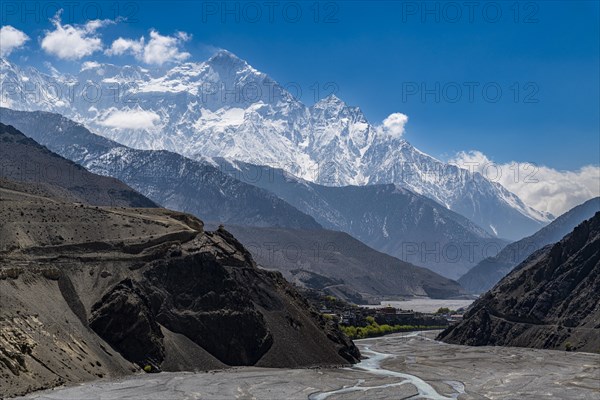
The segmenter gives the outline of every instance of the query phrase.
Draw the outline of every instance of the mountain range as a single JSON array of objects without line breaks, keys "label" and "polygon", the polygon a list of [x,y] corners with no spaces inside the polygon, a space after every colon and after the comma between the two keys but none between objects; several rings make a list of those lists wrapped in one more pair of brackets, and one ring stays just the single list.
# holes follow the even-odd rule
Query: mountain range
[{"label": "mountain range", "polygon": [[[312,218],[265,190],[240,181],[216,168],[167,151],[133,150],[108,139],[93,134],[82,126],[59,115],[45,112],[22,112],[1,108],[0,120],[17,126],[33,138],[47,145],[52,150],[81,163],[93,172],[121,179],[162,205],[219,223],[246,225],[245,231],[238,228],[235,232],[244,233],[242,243],[247,244],[247,238],[254,238],[252,244],[266,245],[284,237],[290,239],[284,244],[302,248],[306,251],[315,244],[325,251],[330,251],[338,263],[323,265],[321,258],[309,259],[301,269],[298,263],[295,268],[344,283],[345,290],[336,292],[342,298],[361,302],[388,297],[395,298],[409,296],[456,297],[464,294],[462,288],[455,282],[428,270],[380,253],[342,232],[326,231]],[[47,158],[35,157],[48,170],[66,171],[72,164],[84,172],[91,183],[97,177],[124,185],[114,179],[100,177],[50,151],[11,126],[4,126],[19,143],[19,147],[12,146],[6,160],[18,163],[22,154],[45,154]],[[286,273],[290,271],[290,262],[267,262],[255,246],[250,246],[252,254],[266,267]],[[98,198],[91,204],[111,205],[114,200]],[[38,179],[53,183],[45,173]],[[369,192],[373,187],[355,187]],[[262,229],[261,227],[270,227],[276,230]],[[444,212],[452,213],[439,205]],[[362,248],[362,255],[355,251]]]},{"label": "mountain range", "polygon": [[[191,213],[206,221],[233,222],[239,224],[257,226],[283,226],[311,229],[321,228],[316,221],[267,191],[232,178],[213,167],[167,151],[145,151],[132,149],[100,136],[93,134],[81,125],[59,115],[45,112],[17,112],[0,107],[0,121],[14,126],[42,145],[97,174],[114,177],[128,183],[133,188],[150,196],[157,203],[175,210]],[[59,169],[63,166],[52,166],[49,160],[46,168]]]},{"label": "mountain range", "polygon": [[85,127],[59,115],[45,112],[26,112],[0,108],[0,120],[14,126],[49,148],[96,173],[117,178],[161,205],[193,214],[204,220],[237,225],[302,229],[315,229],[323,227],[348,233],[372,247],[410,263],[426,267],[448,278],[456,279],[479,261],[486,257],[486,248],[496,252],[507,243],[496,238],[467,219],[430,199],[394,184],[358,186],[330,187],[306,181],[277,169],[217,158],[196,161],[168,151],[132,149],[90,132]]},{"label": "mountain range", "polygon": [[418,150],[399,135],[369,123],[359,108],[348,105],[333,94],[309,107],[296,99],[280,84],[229,52],[221,51],[203,63],[184,63],[170,68],[153,70],[137,66],[117,66],[109,64],[85,63],[77,74],[63,74],[54,69],[48,75],[32,67],[20,68],[3,58],[0,63],[0,72],[3,85],[3,106],[19,110],[42,110],[56,112],[81,123],[101,135],[133,148],[149,150],[169,150],[193,159],[220,157],[230,160],[280,168],[302,179],[328,186],[395,184],[427,197],[468,218],[491,234],[503,238],[516,240],[533,233],[552,220],[553,216],[537,211],[526,205],[514,194],[479,174],[440,161]]},{"label": "mountain range", "polygon": [[396,184],[379,184],[373,185],[332,187],[309,182],[293,176],[283,170],[214,158],[213,162],[224,172],[236,178],[265,189],[312,217],[325,228],[348,233],[371,247],[411,263],[426,267],[446,277],[456,279],[467,271],[489,253],[494,255],[508,243],[495,237],[463,216],[450,210],[425,196],[417,194]]}]

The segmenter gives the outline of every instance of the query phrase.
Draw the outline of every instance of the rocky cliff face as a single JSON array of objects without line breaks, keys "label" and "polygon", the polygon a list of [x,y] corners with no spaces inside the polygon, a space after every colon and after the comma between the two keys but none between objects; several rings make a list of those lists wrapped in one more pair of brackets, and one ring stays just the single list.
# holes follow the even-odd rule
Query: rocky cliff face
[{"label": "rocky cliff face", "polygon": [[472,345],[499,345],[600,352],[600,211],[590,219],[582,223],[556,244],[547,246],[533,254],[488,292],[473,304],[462,322],[447,329],[438,337],[445,342]]},{"label": "rocky cliff face", "polygon": [[140,209],[97,207],[60,201],[0,187],[0,259],[0,290],[2,307],[0,311],[0,368],[1,396],[8,396],[67,383],[124,375],[148,365],[156,371],[204,370],[237,365],[253,365],[267,367],[291,367],[353,363],[360,357],[357,349],[335,326],[320,316],[279,273],[259,269],[243,246],[226,230],[204,231],[202,222],[191,216],[158,208]]}]

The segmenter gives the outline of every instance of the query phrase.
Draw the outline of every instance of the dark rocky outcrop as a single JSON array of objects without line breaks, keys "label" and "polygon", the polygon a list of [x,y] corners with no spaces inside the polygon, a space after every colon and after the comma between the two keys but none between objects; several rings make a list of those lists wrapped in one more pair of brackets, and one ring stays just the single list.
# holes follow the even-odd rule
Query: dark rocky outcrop
[{"label": "dark rocky outcrop", "polygon": [[[205,349],[226,365],[253,365],[269,350],[273,342],[273,337],[268,329],[263,315],[256,309],[246,285],[250,286],[254,283],[236,279],[235,271],[228,272],[225,266],[217,260],[213,254],[204,253],[190,255],[166,261],[162,260],[156,261],[144,274],[143,284],[146,292],[151,294],[152,311],[157,321],[170,330],[184,335]],[[237,267],[251,269],[251,263]],[[249,270],[244,275],[251,274],[256,271]]]},{"label": "dark rocky outcrop", "polygon": [[165,356],[165,349],[163,343],[164,336],[161,331],[160,327],[151,311],[150,304],[142,289],[130,279],[126,279],[114,287],[107,293],[92,308],[92,315],[89,322],[89,326],[123,355],[127,359],[142,365],[150,360],[158,364],[163,361]]},{"label": "dark rocky outcrop", "polygon": [[473,304],[460,323],[450,327],[440,334],[439,339],[451,343],[471,345],[499,345],[596,352],[600,352],[600,211],[590,219],[582,223],[556,244],[547,246],[534,253],[494,287]]}]

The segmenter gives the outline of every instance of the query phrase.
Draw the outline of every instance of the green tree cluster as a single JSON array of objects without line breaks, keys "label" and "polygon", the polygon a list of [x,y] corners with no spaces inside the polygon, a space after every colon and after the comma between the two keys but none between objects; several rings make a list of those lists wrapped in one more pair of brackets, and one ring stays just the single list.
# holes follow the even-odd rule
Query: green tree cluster
[{"label": "green tree cluster", "polygon": [[442,329],[446,327],[442,326],[434,326],[412,325],[393,325],[385,324],[379,325],[372,316],[366,317],[368,325],[362,327],[350,326],[341,326],[342,331],[351,339],[360,339],[385,335],[387,334],[399,332],[406,332],[419,330]]}]

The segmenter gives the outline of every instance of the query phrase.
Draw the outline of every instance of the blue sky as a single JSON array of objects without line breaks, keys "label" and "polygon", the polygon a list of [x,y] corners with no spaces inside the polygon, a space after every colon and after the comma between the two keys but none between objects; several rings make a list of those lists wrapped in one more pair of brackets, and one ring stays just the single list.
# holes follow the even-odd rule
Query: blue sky
[{"label": "blue sky", "polygon": [[48,21],[59,3],[63,9],[62,24],[85,23],[88,19],[126,17],[126,21],[107,26],[98,31],[107,47],[117,37],[138,38],[155,29],[165,36],[181,30],[193,36],[183,46],[193,60],[204,60],[217,48],[228,49],[283,84],[294,82],[302,88],[302,100],[309,104],[337,88],[337,94],[349,104],[360,106],[372,123],[379,123],[391,113],[401,112],[409,116],[405,137],[419,148],[444,160],[463,150],[479,150],[500,164],[514,160],[545,165],[558,169],[576,169],[586,165],[600,163],[600,91],[599,31],[600,9],[598,1],[478,2],[470,8],[467,2],[372,2],[354,1],[332,2],[192,2],[79,2],[53,3],[4,1],[2,7],[2,25],[10,25],[25,32],[31,39],[25,46],[9,55],[17,63],[39,65],[48,60],[60,69],[78,69],[82,61],[96,60],[123,63],[133,62],[131,57],[104,57],[100,51],[76,61],[62,61],[40,50],[40,37],[53,25]]}]

